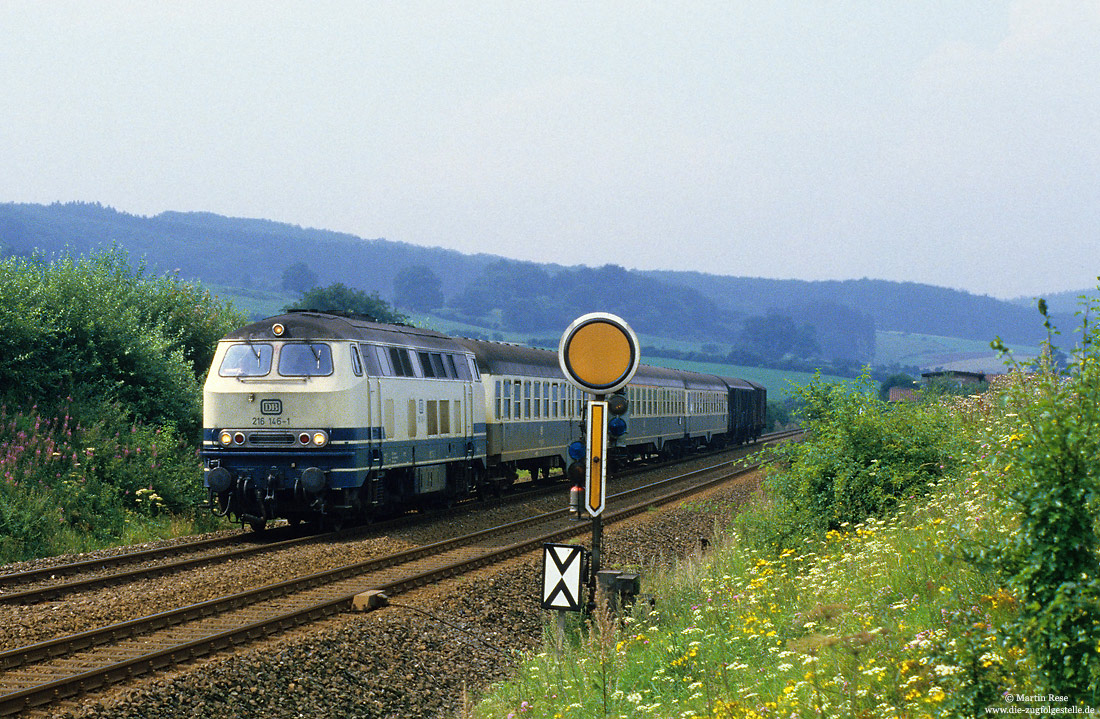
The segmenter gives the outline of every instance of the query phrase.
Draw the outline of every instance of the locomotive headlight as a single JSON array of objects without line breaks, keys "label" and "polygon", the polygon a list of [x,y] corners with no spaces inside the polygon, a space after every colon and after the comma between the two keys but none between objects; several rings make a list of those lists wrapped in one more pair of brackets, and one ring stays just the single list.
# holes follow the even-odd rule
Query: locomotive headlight
[{"label": "locomotive headlight", "polygon": [[227,446],[231,445],[233,440],[232,435],[229,431],[222,431],[219,436],[219,441],[223,446]]},{"label": "locomotive headlight", "polygon": [[318,431],[313,434],[312,440],[315,446],[321,447],[326,445],[328,441],[328,435],[324,432]]}]

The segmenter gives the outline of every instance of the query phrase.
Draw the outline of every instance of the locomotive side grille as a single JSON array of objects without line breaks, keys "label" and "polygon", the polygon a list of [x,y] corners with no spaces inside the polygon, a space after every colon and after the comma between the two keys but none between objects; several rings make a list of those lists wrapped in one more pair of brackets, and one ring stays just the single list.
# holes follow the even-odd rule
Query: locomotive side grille
[{"label": "locomotive side grille", "polygon": [[259,446],[295,446],[297,442],[296,436],[290,433],[280,432],[255,432],[250,434],[248,438],[249,444]]}]

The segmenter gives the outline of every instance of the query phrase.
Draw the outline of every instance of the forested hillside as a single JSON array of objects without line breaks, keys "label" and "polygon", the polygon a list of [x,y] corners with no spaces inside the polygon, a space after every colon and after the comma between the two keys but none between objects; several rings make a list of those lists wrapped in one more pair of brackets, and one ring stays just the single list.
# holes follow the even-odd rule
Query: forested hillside
[{"label": "forested hillside", "polygon": [[40,205],[0,203],[0,253],[25,255],[69,251],[79,254],[116,245],[146,262],[151,273],[176,272],[180,278],[255,290],[304,290],[303,280],[322,286],[338,283],[393,301],[397,306],[483,328],[487,337],[498,331],[519,332],[531,337],[556,337],[573,317],[597,309],[627,316],[640,334],[677,341],[709,343],[735,363],[750,364],[780,360],[851,367],[874,361],[876,329],[987,340],[997,336],[1018,344],[1038,341],[1033,308],[928,285],[870,280],[819,282],[730,277],[682,272],[637,272],[614,265],[596,268],[518,262],[487,255],[472,255],[261,220],[232,218],[206,213],[165,212],[154,217],[139,217],[90,203]]},{"label": "forested hillside", "polygon": [[728,310],[743,311],[749,307],[775,308],[795,314],[803,312],[812,313],[823,305],[846,307],[870,315],[877,330],[908,332],[988,341],[994,334],[1015,342],[1035,342],[1043,338],[1036,328],[1034,303],[1015,303],[930,285],[872,280],[823,281],[777,280],[758,278],[729,277],[686,272],[647,272],[646,275],[671,283],[693,287]]}]

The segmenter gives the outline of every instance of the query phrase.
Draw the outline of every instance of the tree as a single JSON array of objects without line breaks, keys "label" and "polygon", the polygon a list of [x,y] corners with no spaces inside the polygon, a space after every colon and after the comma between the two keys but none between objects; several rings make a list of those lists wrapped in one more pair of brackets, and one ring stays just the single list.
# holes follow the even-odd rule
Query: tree
[{"label": "tree", "polygon": [[404,268],[398,272],[394,279],[394,304],[398,306],[425,312],[444,306],[444,299],[441,280],[431,269],[423,265],[412,265]]},{"label": "tree", "polygon": [[280,285],[282,289],[296,292],[303,294],[317,286],[318,282],[317,275],[303,262],[298,262],[285,269],[282,275]]},{"label": "tree", "polygon": [[792,317],[776,312],[771,312],[765,316],[757,316],[746,318],[743,322],[741,338],[746,345],[763,358],[778,358],[789,354],[801,358],[817,356],[820,351],[811,325],[807,324],[797,325]]},{"label": "tree", "polygon": [[406,322],[409,318],[397,312],[375,292],[369,295],[362,291],[347,287],[342,283],[335,283],[326,287],[316,287],[304,293],[300,300],[285,307],[284,310],[299,309],[310,309],[325,312],[340,312],[364,316],[379,322],[390,323]]}]

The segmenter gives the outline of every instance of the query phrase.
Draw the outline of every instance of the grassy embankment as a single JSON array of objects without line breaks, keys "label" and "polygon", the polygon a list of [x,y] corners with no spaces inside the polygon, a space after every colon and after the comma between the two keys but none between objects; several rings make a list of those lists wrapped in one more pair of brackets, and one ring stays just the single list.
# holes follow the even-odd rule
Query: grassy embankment
[{"label": "grassy embankment", "polygon": [[[515,680],[497,688],[469,714],[474,717],[912,717],[968,717],[1006,708],[1040,711],[1098,708],[1100,611],[1097,559],[1096,455],[1100,371],[1093,357],[1074,378],[1049,377],[1027,383],[1007,381],[987,395],[890,409],[859,391],[847,396],[821,388],[807,391],[807,418],[814,436],[799,448],[785,453],[766,484],[768,496],[723,528],[724,540],[702,560],[688,562],[669,578],[642,569],[646,591],[659,597],[654,611],[640,607],[621,625],[600,617],[562,638],[548,628],[545,651],[525,661]],[[1075,467],[1073,476],[1058,476],[1058,467]]]}]

